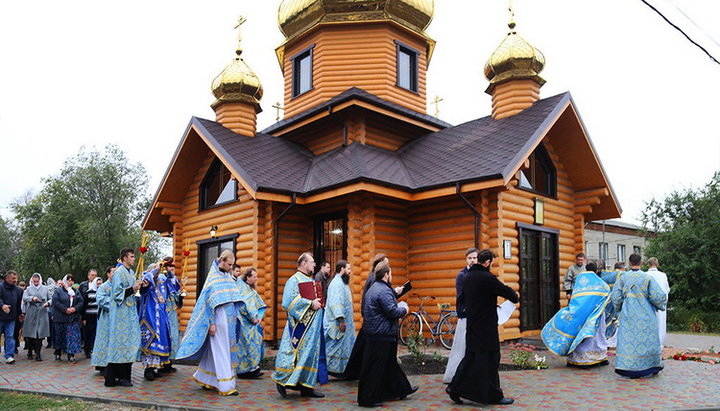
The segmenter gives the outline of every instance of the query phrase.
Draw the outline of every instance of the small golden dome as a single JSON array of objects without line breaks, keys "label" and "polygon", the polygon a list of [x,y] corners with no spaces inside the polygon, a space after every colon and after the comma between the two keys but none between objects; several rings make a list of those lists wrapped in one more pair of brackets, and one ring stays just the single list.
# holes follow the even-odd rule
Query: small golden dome
[{"label": "small golden dome", "polygon": [[434,0],[351,0],[283,0],[279,6],[278,15],[278,22],[281,30],[287,38],[292,38],[321,22],[343,22],[389,20],[393,20],[417,32],[423,32],[429,24],[434,14]]},{"label": "small golden dome", "polygon": [[232,102],[242,102],[255,105],[256,109],[260,112],[259,100],[262,98],[263,90],[259,79],[241,57],[242,50],[238,49],[236,52],[237,56],[213,81],[211,87],[213,95],[218,99],[211,105],[214,108],[223,103]]},{"label": "small golden dome", "polygon": [[508,25],[510,29],[508,34],[491,56],[485,66],[484,73],[491,86],[495,84],[516,78],[531,78],[537,80],[541,86],[545,81],[538,74],[543,70],[545,63],[545,59],[543,54],[518,34],[515,30],[515,23],[512,22]]}]

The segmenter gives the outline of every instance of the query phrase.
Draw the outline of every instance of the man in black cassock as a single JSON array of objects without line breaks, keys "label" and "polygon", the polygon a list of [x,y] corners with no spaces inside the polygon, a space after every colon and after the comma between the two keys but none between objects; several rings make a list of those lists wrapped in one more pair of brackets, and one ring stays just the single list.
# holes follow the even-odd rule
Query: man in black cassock
[{"label": "man in black cassock", "polygon": [[498,295],[515,303],[519,301],[517,293],[497,279],[490,271],[495,256],[492,251],[485,249],[478,253],[478,264],[472,265],[463,281],[463,289],[467,318],[467,329],[465,357],[461,361],[453,378],[446,391],[452,400],[460,405],[463,397],[476,402],[490,404],[512,404],[515,400],[505,397],[500,387],[498,368],[500,361],[500,349],[498,332],[497,301]]}]

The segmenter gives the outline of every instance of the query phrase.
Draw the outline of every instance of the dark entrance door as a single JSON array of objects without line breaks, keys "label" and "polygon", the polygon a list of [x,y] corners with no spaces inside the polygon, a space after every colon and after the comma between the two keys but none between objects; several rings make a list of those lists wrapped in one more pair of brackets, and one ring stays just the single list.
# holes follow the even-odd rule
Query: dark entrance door
[{"label": "dark entrance door", "polygon": [[520,226],[520,233],[520,307],[521,331],[541,329],[544,324],[559,310],[559,283],[558,260],[558,246],[557,233],[542,228],[536,229]]},{"label": "dark entrance door", "polygon": [[213,260],[219,257],[223,250],[229,250],[235,252],[235,241],[237,237],[237,234],[230,235],[204,240],[198,241],[198,258],[197,281],[196,296],[199,296],[201,291],[204,286],[205,281]]}]

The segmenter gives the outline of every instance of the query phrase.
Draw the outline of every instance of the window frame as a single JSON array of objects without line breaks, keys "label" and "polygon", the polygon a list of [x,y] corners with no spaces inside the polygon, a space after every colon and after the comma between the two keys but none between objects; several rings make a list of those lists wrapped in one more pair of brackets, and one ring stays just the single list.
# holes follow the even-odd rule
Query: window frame
[{"label": "window frame", "polygon": [[[627,257],[627,248],[625,244],[617,244],[616,250],[617,256],[616,254],[617,260],[618,261],[625,261]],[[621,248],[622,250],[622,258],[621,255]]]},{"label": "window frame", "polygon": [[[419,94],[419,70],[420,52],[417,50],[399,41],[395,40],[394,42],[396,46],[396,86],[408,91]],[[401,85],[400,78],[401,74],[400,65],[400,57],[401,53],[407,54],[410,58],[411,67],[409,75],[410,88]]]},{"label": "window frame", "polygon": [[606,261],[608,260],[609,246],[607,242],[599,242],[598,245],[598,258]]},{"label": "window frame", "polygon": [[214,179],[216,175],[221,169],[221,167],[227,168],[223,162],[217,157],[215,157],[204,177],[200,185],[198,194],[199,206],[199,211],[203,211],[212,209],[236,202],[238,199],[238,181],[231,175],[230,181],[234,182],[233,198],[231,199],[220,203],[208,204],[208,197],[206,189],[210,182]]},{"label": "window frame", "polygon": [[[553,199],[557,199],[557,170],[555,167],[553,162],[544,146],[540,143],[533,151],[527,160],[531,162],[529,169],[532,171],[533,160],[530,158],[534,156],[547,171],[547,179],[546,184],[548,188],[548,192],[545,192],[532,188],[521,186],[520,182],[518,182],[517,188],[522,190]],[[530,179],[530,184],[534,183],[535,178],[531,174]],[[517,171],[523,173],[522,165]]]},{"label": "window frame", "polygon": [[[314,89],[313,73],[314,69],[314,49],[317,44],[312,44],[294,55],[294,56],[290,58],[291,64],[291,95],[293,99],[302,95]],[[300,70],[301,67],[300,62],[306,57],[310,58],[309,77],[309,89],[301,91],[300,88],[302,72]]]}]

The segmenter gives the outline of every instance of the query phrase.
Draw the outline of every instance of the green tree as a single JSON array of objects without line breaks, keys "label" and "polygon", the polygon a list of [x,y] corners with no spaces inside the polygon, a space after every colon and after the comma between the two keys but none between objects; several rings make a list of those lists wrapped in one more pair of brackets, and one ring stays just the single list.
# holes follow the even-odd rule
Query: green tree
[{"label": "green tree", "polygon": [[668,274],[671,287],[670,300],[671,305],[706,311],[720,311],[720,172],[717,172],[705,187],[695,190],[675,191],[661,201],[651,200],[643,214],[643,225],[657,232],[656,237],[650,239],[650,243],[646,250],[647,255],[657,257],[662,265],[662,270]]},{"label": "green tree", "polygon": [[13,258],[15,253],[14,246],[14,234],[11,229],[8,222],[4,218],[0,217],[0,273],[4,274],[11,268]]},{"label": "green tree", "polygon": [[[57,278],[71,272],[83,280],[88,268],[95,268],[104,273],[103,268],[114,263],[123,247],[138,247],[141,236],[140,223],[149,204],[147,191],[149,179],[143,165],[128,160],[124,152],[114,145],[109,145],[101,152],[82,149],[77,155],[67,160],[59,174],[45,179],[42,190],[35,196],[29,196],[23,201],[15,202],[12,207],[17,220],[22,244],[18,259],[19,267],[25,274],[37,271]],[[150,251],[146,257],[151,261],[159,257],[159,246],[162,241],[155,236],[149,245]]]}]

